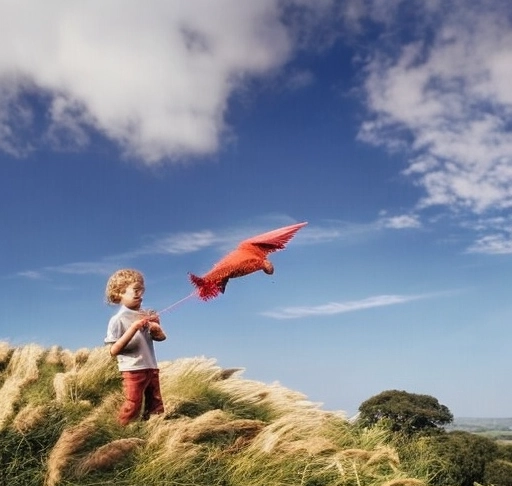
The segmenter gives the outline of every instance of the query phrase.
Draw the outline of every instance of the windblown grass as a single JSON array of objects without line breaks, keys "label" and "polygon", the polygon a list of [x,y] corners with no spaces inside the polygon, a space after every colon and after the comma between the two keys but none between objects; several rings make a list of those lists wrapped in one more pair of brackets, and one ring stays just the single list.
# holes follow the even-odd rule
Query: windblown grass
[{"label": "windblown grass", "polygon": [[76,476],[80,477],[84,477],[95,471],[106,471],[112,469],[121,462],[129,455],[145,443],[144,439],[138,438],[125,438],[112,441],[100,447],[83,458],[79,463],[75,471]]},{"label": "windblown grass", "polygon": [[276,383],[268,384],[242,379],[242,369],[222,370],[213,359],[187,358],[161,364],[161,386],[167,414],[155,416],[146,422],[136,422],[122,428],[116,421],[117,410],[122,400],[121,384],[115,362],[105,348],[70,352],[53,346],[48,352],[32,345],[14,349],[0,345],[0,360],[4,352],[6,364],[0,370],[4,393],[0,397],[4,433],[0,438],[0,458],[3,468],[0,484],[57,486],[128,485],[162,486],[167,485],[192,486],[413,486],[428,485],[430,452],[417,450],[416,455],[422,458],[421,468],[415,466],[412,453],[403,455],[392,445],[387,431],[379,428],[362,429],[349,423],[342,412],[326,412],[301,394],[285,388]]},{"label": "windblown grass", "polygon": [[39,373],[38,363],[45,349],[35,345],[31,345],[16,349],[13,352],[8,365],[5,371],[6,377],[0,390],[0,395],[2,402],[0,409],[0,431],[3,429],[8,418],[14,413],[16,404],[21,395],[23,387],[37,380]]},{"label": "windblown grass", "polygon": [[45,421],[46,415],[46,411],[47,407],[43,405],[28,404],[16,415],[12,423],[12,428],[21,434],[23,434],[27,432],[35,427],[39,424]]},{"label": "windblown grass", "polygon": [[7,342],[0,342],[0,370],[3,370],[9,361],[11,355],[14,350]]}]

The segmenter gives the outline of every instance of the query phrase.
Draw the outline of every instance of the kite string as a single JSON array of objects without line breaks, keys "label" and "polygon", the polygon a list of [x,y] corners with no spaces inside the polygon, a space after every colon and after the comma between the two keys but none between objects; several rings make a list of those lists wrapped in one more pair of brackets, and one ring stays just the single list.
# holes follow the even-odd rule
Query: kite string
[{"label": "kite string", "polygon": [[192,293],[185,297],[181,299],[167,307],[159,311],[158,312],[159,315],[163,313],[167,312],[171,310],[175,307],[189,299],[197,294],[197,291],[193,291]]}]

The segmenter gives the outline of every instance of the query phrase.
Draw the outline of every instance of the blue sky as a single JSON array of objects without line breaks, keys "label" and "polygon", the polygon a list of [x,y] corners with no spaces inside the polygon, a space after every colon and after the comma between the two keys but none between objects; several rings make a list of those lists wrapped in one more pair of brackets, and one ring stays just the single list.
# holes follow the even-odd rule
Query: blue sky
[{"label": "blue sky", "polygon": [[0,202],[2,208],[0,338],[18,346],[33,342],[73,349],[101,346],[112,309],[104,303],[104,288],[109,274],[120,267],[136,267],[146,274],[146,306],[161,311],[191,293],[188,272],[202,274],[242,239],[295,222],[308,221],[283,252],[273,253],[274,276],[258,273],[230,281],[225,294],[210,302],[189,299],[160,316],[169,339],[156,347],[160,361],[195,356],[215,358],[220,366],[245,368],[244,377],[268,383],[277,381],[329,409],[354,414],[363,401],[384,390],[397,389],[433,395],[457,416],[507,417],[512,415],[511,369],[512,173],[512,9],[507,1],[438,1],[222,0],[158,1],[143,4],[133,1],[85,2],[52,0],[40,5],[30,1],[0,2],[0,18],[11,20],[0,29]]}]

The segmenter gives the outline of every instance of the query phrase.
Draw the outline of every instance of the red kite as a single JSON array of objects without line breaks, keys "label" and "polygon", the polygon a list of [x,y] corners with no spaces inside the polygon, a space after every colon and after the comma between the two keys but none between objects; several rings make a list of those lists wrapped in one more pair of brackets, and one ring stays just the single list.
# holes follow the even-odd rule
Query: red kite
[{"label": "red kite", "polygon": [[203,276],[199,277],[193,274],[189,274],[190,281],[197,289],[199,297],[205,301],[214,298],[225,291],[226,285],[229,279],[243,276],[261,270],[270,275],[275,271],[272,264],[267,258],[268,254],[284,248],[298,230],[307,224],[307,222],[300,223],[280,228],[252,237],[241,242],[236,249],[228,254],[213,266],[211,270]]}]

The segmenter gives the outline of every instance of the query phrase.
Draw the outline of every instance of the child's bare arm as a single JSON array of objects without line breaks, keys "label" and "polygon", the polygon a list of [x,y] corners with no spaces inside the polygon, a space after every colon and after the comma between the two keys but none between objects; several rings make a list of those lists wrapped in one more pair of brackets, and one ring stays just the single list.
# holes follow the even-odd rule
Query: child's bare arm
[{"label": "child's bare arm", "polygon": [[112,356],[116,356],[121,353],[133,337],[137,331],[143,329],[148,323],[147,317],[138,320],[131,324],[131,325],[117,341],[113,343],[110,349],[110,353]]}]

